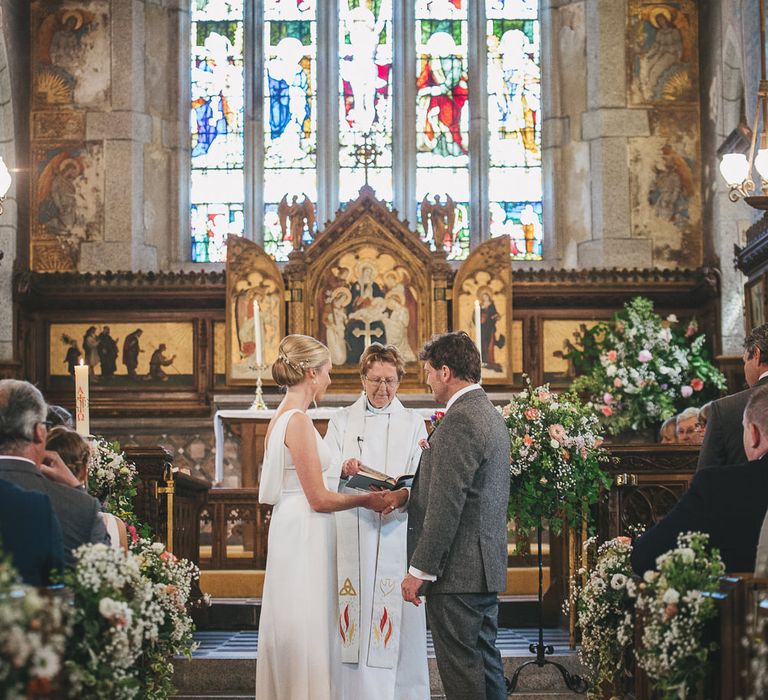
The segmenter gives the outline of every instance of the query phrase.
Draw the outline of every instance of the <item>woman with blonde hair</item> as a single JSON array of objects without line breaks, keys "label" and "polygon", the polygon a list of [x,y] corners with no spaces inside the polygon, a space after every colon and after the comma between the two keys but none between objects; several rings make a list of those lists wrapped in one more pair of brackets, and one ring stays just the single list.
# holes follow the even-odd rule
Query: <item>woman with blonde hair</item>
[{"label": "woman with blonde hair", "polygon": [[336,610],[335,530],[333,513],[350,508],[364,507],[380,511],[387,505],[382,493],[341,494],[337,492],[340,468],[306,413],[309,406],[322,398],[331,382],[329,349],[316,339],[302,335],[289,335],[280,342],[278,357],[272,368],[272,377],[286,392],[267,428],[264,460],[260,476],[259,502],[273,505],[269,528],[267,561],[259,627],[256,696],[257,700],[330,700],[337,697],[338,652],[334,634],[337,626]]},{"label": "woman with blonde hair", "polygon": [[[87,491],[87,474],[91,456],[91,448],[89,444],[79,433],[64,426],[56,426],[48,433],[46,441],[46,449],[58,453],[62,460],[81,484]],[[111,540],[111,546],[116,549],[128,550],[127,530],[124,521],[111,513],[101,512],[100,514]]]}]

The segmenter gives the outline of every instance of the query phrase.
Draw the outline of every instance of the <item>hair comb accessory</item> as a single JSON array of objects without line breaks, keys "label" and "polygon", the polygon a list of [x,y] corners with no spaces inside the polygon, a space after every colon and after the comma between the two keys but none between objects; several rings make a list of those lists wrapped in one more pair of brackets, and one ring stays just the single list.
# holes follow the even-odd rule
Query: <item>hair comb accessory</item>
[{"label": "hair comb accessory", "polygon": [[295,362],[289,359],[284,353],[280,352],[278,355],[278,359],[280,360],[296,371],[303,373],[305,370],[307,364],[305,361]]}]

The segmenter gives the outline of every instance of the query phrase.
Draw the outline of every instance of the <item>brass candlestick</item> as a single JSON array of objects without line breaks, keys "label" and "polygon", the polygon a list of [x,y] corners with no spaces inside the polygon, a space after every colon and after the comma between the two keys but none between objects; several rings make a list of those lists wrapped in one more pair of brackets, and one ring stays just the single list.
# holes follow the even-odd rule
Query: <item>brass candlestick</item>
[{"label": "brass candlestick", "polygon": [[257,374],[256,391],[254,400],[249,410],[267,410],[267,406],[264,401],[263,396],[261,373],[269,367],[265,364],[255,364],[253,367]]}]

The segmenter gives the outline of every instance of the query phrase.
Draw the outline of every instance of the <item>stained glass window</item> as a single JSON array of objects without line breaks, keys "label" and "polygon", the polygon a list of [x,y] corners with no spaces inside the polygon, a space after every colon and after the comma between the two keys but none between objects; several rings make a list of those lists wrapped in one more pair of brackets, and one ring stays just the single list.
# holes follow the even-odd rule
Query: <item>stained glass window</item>
[{"label": "stained glass window", "polygon": [[340,0],[339,45],[339,198],[342,203],[355,199],[364,181],[363,168],[355,157],[355,149],[364,143],[364,139],[378,150],[376,165],[369,169],[369,183],[375,190],[378,198],[391,203],[393,199],[392,164],[392,79],[393,57],[393,21],[391,0]]},{"label": "stained glass window", "polygon": [[469,251],[469,112],[467,0],[416,0],[416,51],[417,61],[416,84],[416,197],[419,214],[417,225],[421,236],[433,247],[444,247],[450,259],[464,259]]},{"label": "stained glass window", "polygon": [[540,38],[536,0],[486,0],[487,31],[487,55],[489,138],[489,195],[490,231],[492,236],[509,234],[511,238],[511,254],[515,259],[532,260],[542,258],[542,243],[541,115]]},{"label": "stained glass window", "polygon": [[[278,260],[285,260],[293,245],[293,237],[299,234],[308,241],[314,233],[315,205],[318,201],[316,163],[317,137],[317,29],[315,4],[313,0],[264,0],[264,188],[264,249]],[[303,227],[289,224],[301,220]]]},{"label": "stained glass window", "polygon": [[229,234],[244,235],[244,133],[243,128],[244,104],[243,59],[244,33],[242,0],[196,0],[193,5],[191,31],[191,111],[190,115],[191,151],[190,219],[193,261],[205,262],[224,260],[226,238]]}]

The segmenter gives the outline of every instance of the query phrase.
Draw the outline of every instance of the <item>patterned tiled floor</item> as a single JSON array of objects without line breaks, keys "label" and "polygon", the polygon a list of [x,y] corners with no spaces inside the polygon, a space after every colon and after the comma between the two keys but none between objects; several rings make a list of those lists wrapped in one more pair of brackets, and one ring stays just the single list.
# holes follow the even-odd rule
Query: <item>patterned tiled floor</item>
[{"label": "patterned tiled floor", "polygon": [[[234,659],[246,659],[256,657],[258,635],[257,631],[199,631],[193,636],[200,646],[192,656],[198,658]],[[529,644],[537,642],[537,629],[509,629],[505,628],[499,630],[497,645],[503,657],[516,657],[530,655]],[[545,644],[554,645],[556,654],[576,653],[568,648],[568,630],[556,629],[546,629],[544,635]],[[428,657],[434,657],[434,650],[430,632],[427,633]]]}]

